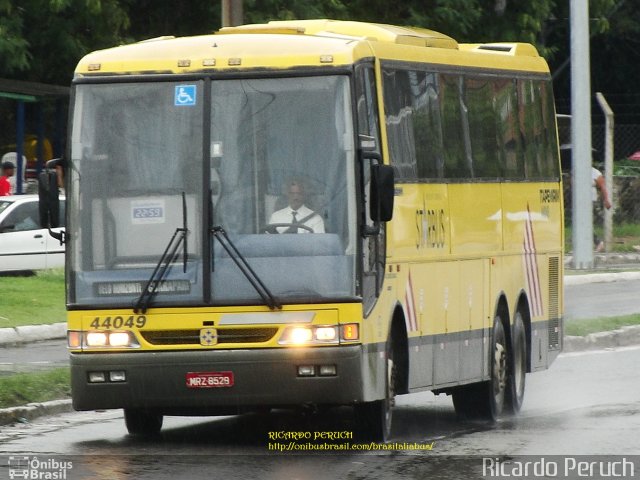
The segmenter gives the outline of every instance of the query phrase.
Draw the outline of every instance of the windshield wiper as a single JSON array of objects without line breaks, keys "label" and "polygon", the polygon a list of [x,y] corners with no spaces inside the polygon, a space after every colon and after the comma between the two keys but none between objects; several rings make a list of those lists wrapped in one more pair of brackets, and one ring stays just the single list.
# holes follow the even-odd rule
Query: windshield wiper
[{"label": "windshield wiper", "polygon": [[169,268],[174,262],[177,257],[177,252],[182,244],[183,250],[183,273],[186,273],[188,257],[187,241],[186,238],[188,233],[187,216],[186,197],[184,191],[182,193],[183,226],[176,229],[168,243],[151,276],[144,287],[134,307],[134,313],[139,313],[144,314],[147,310]]},{"label": "windshield wiper", "polygon": [[282,305],[280,303],[248,263],[246,259],[239,251],[233,243],[222,226],[213,226],[211,232],[226,251],[229,256],[237,266],[266,304],[271,310],[282,309]]}]

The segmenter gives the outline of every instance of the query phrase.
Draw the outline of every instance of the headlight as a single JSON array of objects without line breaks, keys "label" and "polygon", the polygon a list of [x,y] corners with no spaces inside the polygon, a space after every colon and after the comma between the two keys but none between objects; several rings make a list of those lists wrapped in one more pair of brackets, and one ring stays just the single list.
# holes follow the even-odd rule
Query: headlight
[{"label": "headlight", "polygon": [[108,336],[107,332],[87,332],[85,339],[87,341],[85,342],[87,346],[96,347],[108,346]]},{"label": "headlight", "polygon": [[337,329],[334,327],[319,327],[315,329],[315,336],[318,341],[328,341],[328,342],[336,340],[337,336]]},{"label": "headlight", "polygon": [[279,344],[296,346],[307,345],[322,345],[331,344],[335,345],[344,342],[355,342],[359,341],[358,328],[358,324],[340,325],[339,326],[331,325],[294,326],[286,328],[279,341]]},{"label": "headlight", "polygon": [[310,328],[300,327],[296,327],[289,330],[289,334],[287,339],[289,344],[290,343],[298,345],[303,344],[310,342],[313,338],[313,330]]},{"label": "headlight", "polygon": [[79,331],[68,331],[68,345],[70,349],[89,348],[139,348],[140,346],[134,334],[129,331],[89,331],[85,332]]}]

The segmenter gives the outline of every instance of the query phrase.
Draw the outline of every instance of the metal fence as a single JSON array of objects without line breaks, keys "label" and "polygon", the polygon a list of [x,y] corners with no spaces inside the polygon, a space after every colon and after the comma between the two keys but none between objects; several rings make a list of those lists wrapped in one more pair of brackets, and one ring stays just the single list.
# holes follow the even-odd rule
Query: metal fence
[{"label": "metal fence", "polygon": [[[640,151],[640,124],[614,124],[613,151],[614,167],[612,197],[614,210],[613,221],[613,244],[607,246],[607,251],[640,251],[640,160],[630,160],[633,154]],[[572,221],[571,164],[571,141],[570,127],[566,119],[559,119],[558,129],[564,177],[565,222],[570,228]],[[605,150],[605,125],[601,123],[592,123],[592,153],[594,166],[603,170]],[[594,236],[600,239],[604,238],[603,225],[604,212],[601,201],[594,202],[593,215]],[[567,238],[567,249],[571,250],[571,238]]]}]

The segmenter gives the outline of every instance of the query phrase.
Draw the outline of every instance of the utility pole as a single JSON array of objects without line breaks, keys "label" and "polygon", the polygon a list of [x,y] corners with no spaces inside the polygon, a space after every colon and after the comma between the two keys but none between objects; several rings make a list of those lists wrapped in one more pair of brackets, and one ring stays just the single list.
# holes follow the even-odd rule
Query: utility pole
[{"label": "utility pole", "polygon": [[571,101],[572,123],[571,133],[572,157],[572,196],[573,216],[572,229],[573,263],[575,269],[587,269],[593,266],[593,221],[591,192],[592,188],[591,170],[592,165],[591,122],[591,103],[589,33],[589,15],[588,0],[571,0],[570,7],[571,42]]},{"label": "utility pole", "polygon": [[235,26],[241,25],[244,23],[243,18],[243,0],[222,0],[222,27]]}]

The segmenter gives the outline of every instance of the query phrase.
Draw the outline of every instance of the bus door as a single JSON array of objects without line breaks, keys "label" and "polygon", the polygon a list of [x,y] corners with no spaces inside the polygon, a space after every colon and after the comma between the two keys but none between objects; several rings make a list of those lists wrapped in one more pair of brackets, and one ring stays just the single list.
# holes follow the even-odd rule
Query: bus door
[{"label": "bus door", "polygon": [[[376,101],[375,74],[373,64],[363,65],[356,67],[356,94],[358,125],[358,132],[361,138],[360,147],[362,197],[364,201],[361,220],[362,230],[362,293],[365,316],[369,314],[379,294],[384,275],[385,259],[385,229],[383,225],[378,229],[369,215],[371,198],[369,194],[372,168],[379,162],[375,158],[380,159],[380,133],[378,118],[378,111]],[[365,147],[371,155],[362,154]]]}]

